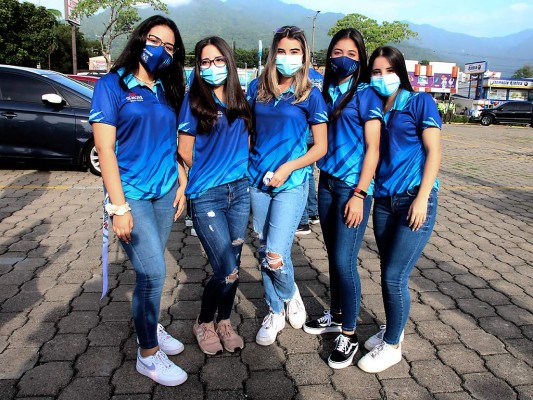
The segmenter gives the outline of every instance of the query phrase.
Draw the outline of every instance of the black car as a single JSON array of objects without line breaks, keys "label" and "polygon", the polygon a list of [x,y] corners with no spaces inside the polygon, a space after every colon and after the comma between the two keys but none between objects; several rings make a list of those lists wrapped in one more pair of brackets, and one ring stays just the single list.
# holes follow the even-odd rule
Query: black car
[{"label": "black car", "polygon": [[494,123],[525,124],[531,124],[533,127],[533,103],[524,101],[510,101],[494,108],[481,110],[479,118],[482,125],[487,126]]},{"label": "black car", "polygon": [[0,65],[0,157],[4,159],[11,158],[17,160],[49,160],[66,162],[73,165],[87,167],[95,174],[100,174],[98,157],[94,144],[92,129],[88,121],[93,90],[57,72],[30,68]]}]

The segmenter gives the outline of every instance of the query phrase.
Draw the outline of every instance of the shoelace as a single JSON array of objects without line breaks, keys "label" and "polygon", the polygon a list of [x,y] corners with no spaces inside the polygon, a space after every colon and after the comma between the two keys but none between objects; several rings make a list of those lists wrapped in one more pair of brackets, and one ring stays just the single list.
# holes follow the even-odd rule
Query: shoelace
[{"label": "shoelace", "polygon": [[157,334],[159,341],[159,342],[163,343],[169,340],[170,338],[170,336],[162,326],[162,325],[159,324],[158,326],[158,330]]},{"label": "shoelace", "polygon": [[339,351],[345,354],[351,345],[351,342],[349,338],[341,334],[336,339],[336,345],[335,350]]},{"label": "shoelace", "polygon": [[172,362],[169,360],[167,356],[163,351],[159,350],[154,356],[154,362],[159,363],[165,368],[167,369],[171,367],[172,366]]},{"label": "shoelace", "polygon": [[318,323],[321,325],[327,325],[327,326],[331,325],[332,320],[332,316],[329,309],[324,311],[324,316],[318,319]]},{"label": "shoelace", "polygon": [[381,342],[375,346],[373,350],[369,353],[372,358],[374,358],[378,356],[380,352],[381,352],[389,345],[385,342],[383,341]]},{"label": "shoelace", "polygon": [[210,327],[206,324],[201,324],[200,326],[202,330],[202,337],[204,340],[212,337],[217,336],[216,332]]},{"label": "shoelace", "polygon": [[235,334],[235,332],[231,324],[223,324],[219,326],[219,330],[224,336],[228,336],[228,337],[234,334]]}]

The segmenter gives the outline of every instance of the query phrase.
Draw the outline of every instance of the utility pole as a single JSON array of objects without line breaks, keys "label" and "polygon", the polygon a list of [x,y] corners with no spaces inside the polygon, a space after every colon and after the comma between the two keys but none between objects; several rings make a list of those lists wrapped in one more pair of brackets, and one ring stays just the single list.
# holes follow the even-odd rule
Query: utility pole
[{"label": "utility pole", "polygon": [[311,55],[311,64],[314,65],[315,47],[315,33],[316,23],[316,19],[318,15],[321,11],[316,11],[316,13],[312,19],[313,24],[312,25],[312,36]]}]

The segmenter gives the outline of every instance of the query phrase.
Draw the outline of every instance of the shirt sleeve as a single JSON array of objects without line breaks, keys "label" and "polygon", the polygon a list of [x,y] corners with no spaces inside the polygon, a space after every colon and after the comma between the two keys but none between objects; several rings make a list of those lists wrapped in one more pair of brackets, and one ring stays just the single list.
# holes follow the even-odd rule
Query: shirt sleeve
[{"label": "shirt sleeve", "polygon": [[250,105],[251,106],[253,106],[253,104],[256,100],[257,92],[258,79],[254,79],[248,86],[247,91],[246,98]]},{"label": "shirt sleeve", "polygon": [[118,123],[118,114],[120,102],[120,91],[122,90],[118,84],[118,80],[114,83],[113,78],[117,79],[119,77],[108,74],[100,79],[96,84],[93,94],[89,119],[89,123],[103,123],[117,127]]},{"label": "shirt sleeve", "polygon": [[360,86],[358,90],[358,96],[360,117],[364,123],[372,119],[378,119],[381,121],[383,120],[383,116],[382,105],[383,103],[381,99],[377,94],[370,86],[365,84]]},{"label": "shirt sleeve", "polygon": [[417,116],[417,125],[420,131],[423,131],[428,128],[433,127],[441,129],[442,122],[437,108],[431,96],[427,93],[419,93],[417,97],[417,106],[416,110]]},{"label": "shirt sleeve", "polygon": [[324,100],[320,91],[316,87],[312,87],[308,100],[309,101],[308,110],[308,123],[312,125],[328,122],[328,117],[327,106]]},{"label": "shirt sleeve", "polygon": [[178,131],[183,132],[190,135],[196,136],[197,132],[198,119],[193,115],[189,100],[189,96],[188,93],[185,97],[180,110],[178,118]]}]

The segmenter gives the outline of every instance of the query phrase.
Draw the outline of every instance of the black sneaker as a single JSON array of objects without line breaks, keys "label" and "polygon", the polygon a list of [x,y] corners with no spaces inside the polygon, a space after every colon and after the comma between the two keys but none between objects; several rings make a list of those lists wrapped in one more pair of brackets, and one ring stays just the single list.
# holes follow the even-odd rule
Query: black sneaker
[{"label": "black sneaker", "polygon": [[307,235],[311,233],[311,230],[309,224],[299,224],[295,234],[298,235]]},{"label": "black sneaker", "polygon": [[334,332],[337,333],[342,333],[342,325],[341,316],[337,314],[332,315],[329,310],[325,310],[323,317],[313,320],[308,321],[304,324],[303,328],[306,333],[313,334],[318,334]]},{"label": "black sneaker", "polygon": [[344,368],[352,364],[353,359],[358,349],[359,345],[357,341],[357,337],[355,334],[349,335],[340,334],[335,340],[336,343],[335,348],[331,354],[328,359],[328,364],[331,368],[338,369]]},{"label": "black sneaker", "polygon": [[320,221],[320,219],[318,215],[314,215],[309,217],[309,223],[313,225],[318,224]]}]

